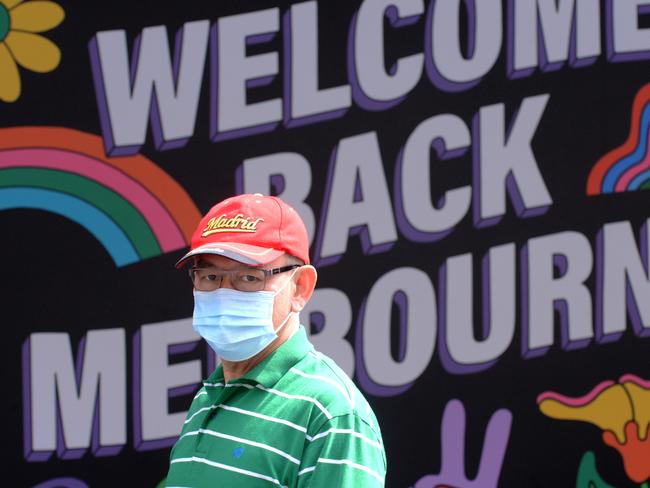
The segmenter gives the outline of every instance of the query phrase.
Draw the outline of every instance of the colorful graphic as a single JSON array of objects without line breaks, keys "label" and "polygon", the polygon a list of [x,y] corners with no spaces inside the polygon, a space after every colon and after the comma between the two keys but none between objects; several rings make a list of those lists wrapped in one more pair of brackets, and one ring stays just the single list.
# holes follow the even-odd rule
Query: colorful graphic
[{"label": "colorful graphic", "polygon": [[595,459],[595,454],[591,451],[587,451],[583,456],[580,463],[576,483],[576,488],[616,488],[605,482],[597,471]]},{"label": "colorful graphic", "polygon": [[633,482],[642,483],[645,488],[650,477],[650,440],[648,436],[650,421],[650,382],[631,374],[626,374],[619,379],[618,383],[611,381],[605,381],[596,386],[591,392],[582,397],[572,398],[553,392],[547,392],[540,394],[537,400],[540,411],[545,415],[555,419],[584,421],[595,425],[603,430],[602,438],[605,443],[618,451],[622,457],[626,474]]},{"label": "colorful graphic", "polygon": [[56,3],[49,1],[0,0],[0,100],[7,102],[15,102],[21,94],[21,82],[18,65],[28,70],[40,73],[52,72],[60,63],[61,53],[58,47],[50,40],[38,34],[55,28],[62,22],[65,16],[64,10]]},{"label": "colorful graphic", "polygon": [[[478,471],[467,469],[465,461],[466,411],[462,401],[453,398],[446,404],[441,424],[441,467],[438,474],[425,475],[416,482],[413,488],[452,488],[456,487],[471,488],[497,488],[509,440],[512,422],[512,413],[506,409],[500,409],[493,413],[486,428]],[[468,470],[476,473],[473,479],[467,477]]]},{"label": "colorful graphic", "polygon": [[633,104],[629,135],[627,140],[624,144],[608,153],[600,159],[592,169],[588,178],[587,195],[596,195],[605,193],[624,192],[650,188],[650,151],[648,141],[650,126],[650,84],[646,84],[638,91]]},{"label": "colorful graphic", "polygon": [[23,208],[39,209],[59,214],[82,225],[105,247],[117,266],[122,266],[182,248],[188,245],[194,226],[201,216],[193,201],[181,186],[154,163],[141,155],[117,158],[105,157],[101,137],[68,128],[48,127],[17,127],[0,130],[0,210]]}]

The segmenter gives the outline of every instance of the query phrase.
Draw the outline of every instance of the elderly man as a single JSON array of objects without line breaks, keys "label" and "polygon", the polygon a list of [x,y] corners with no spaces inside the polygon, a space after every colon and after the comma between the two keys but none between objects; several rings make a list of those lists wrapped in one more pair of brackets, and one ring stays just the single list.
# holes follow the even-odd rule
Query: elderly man
[{"label": "elderly man", "polygon": [[297,212],[277,197],[246,194],[227,199],[217,204],[204,216],[193,236],[190,250],[176,265],[193,262],[189,272],[194,288],[193,326],[220,358],[220,364],[195,395],[179,438],[171,452],[167,486],[200,487],[355,487],[378,487],[384,484],[386,461],[380,430],[375,416],[362,394],[333,361],[312,348],[298,315],[312,295],[318,277],[315,268],[309,264],[307,231]]}]

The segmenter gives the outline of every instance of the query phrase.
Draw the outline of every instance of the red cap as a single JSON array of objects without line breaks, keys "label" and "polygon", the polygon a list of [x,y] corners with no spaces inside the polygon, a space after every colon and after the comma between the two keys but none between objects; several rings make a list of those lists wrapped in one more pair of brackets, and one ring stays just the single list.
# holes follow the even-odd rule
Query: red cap
[{"label": "red cap", "polygon": [[309,241],[305,226],[298,212],[277,197],[258,194],[243,194],[225,200],[212,207],[200,222],[192,237],[190,251],[175,264],[177,268],[182,266],[190,257],[201,254],[217,254],[253,266],[264,265],[276,259],[284,253],[294,256],[309,264]]}]

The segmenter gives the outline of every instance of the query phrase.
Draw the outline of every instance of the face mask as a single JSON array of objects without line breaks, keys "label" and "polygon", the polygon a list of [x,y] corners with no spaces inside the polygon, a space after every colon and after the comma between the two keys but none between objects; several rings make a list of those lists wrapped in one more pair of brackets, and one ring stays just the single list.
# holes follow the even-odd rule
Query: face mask
[{"label": "face mask", "polygon": [[212,348],[222,358],[229,361],[241,361],[251,358],[262,350],[277,338],[277,334],[287,322],[293,311],[288,314],[275,332],[272,319],[274,298],[287,284],[293,275],[276,292],[268,291],[244,292],[227,288],[221,288],[208,292],[194,290],[194,299],[193,328]]}]

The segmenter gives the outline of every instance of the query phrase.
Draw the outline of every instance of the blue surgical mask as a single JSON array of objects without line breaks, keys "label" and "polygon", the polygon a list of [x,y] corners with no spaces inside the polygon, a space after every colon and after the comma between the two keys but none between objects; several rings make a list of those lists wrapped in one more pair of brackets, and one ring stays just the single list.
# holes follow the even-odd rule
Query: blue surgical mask
[{"label": "blue surgical mask", "polygon": [[262,350],[277,338],[277,334],[287,322],[293,311],[288,314],[276,331],[273,325],[273,310],[274,298],[286,284],[276,292],[268,291],[244,292],[227,288],[220,288],[216,290],[207,292],[194,290],[194,299],[193,328],[212,348],[219,357],[229,361],[241,361],[251,358]]}]

